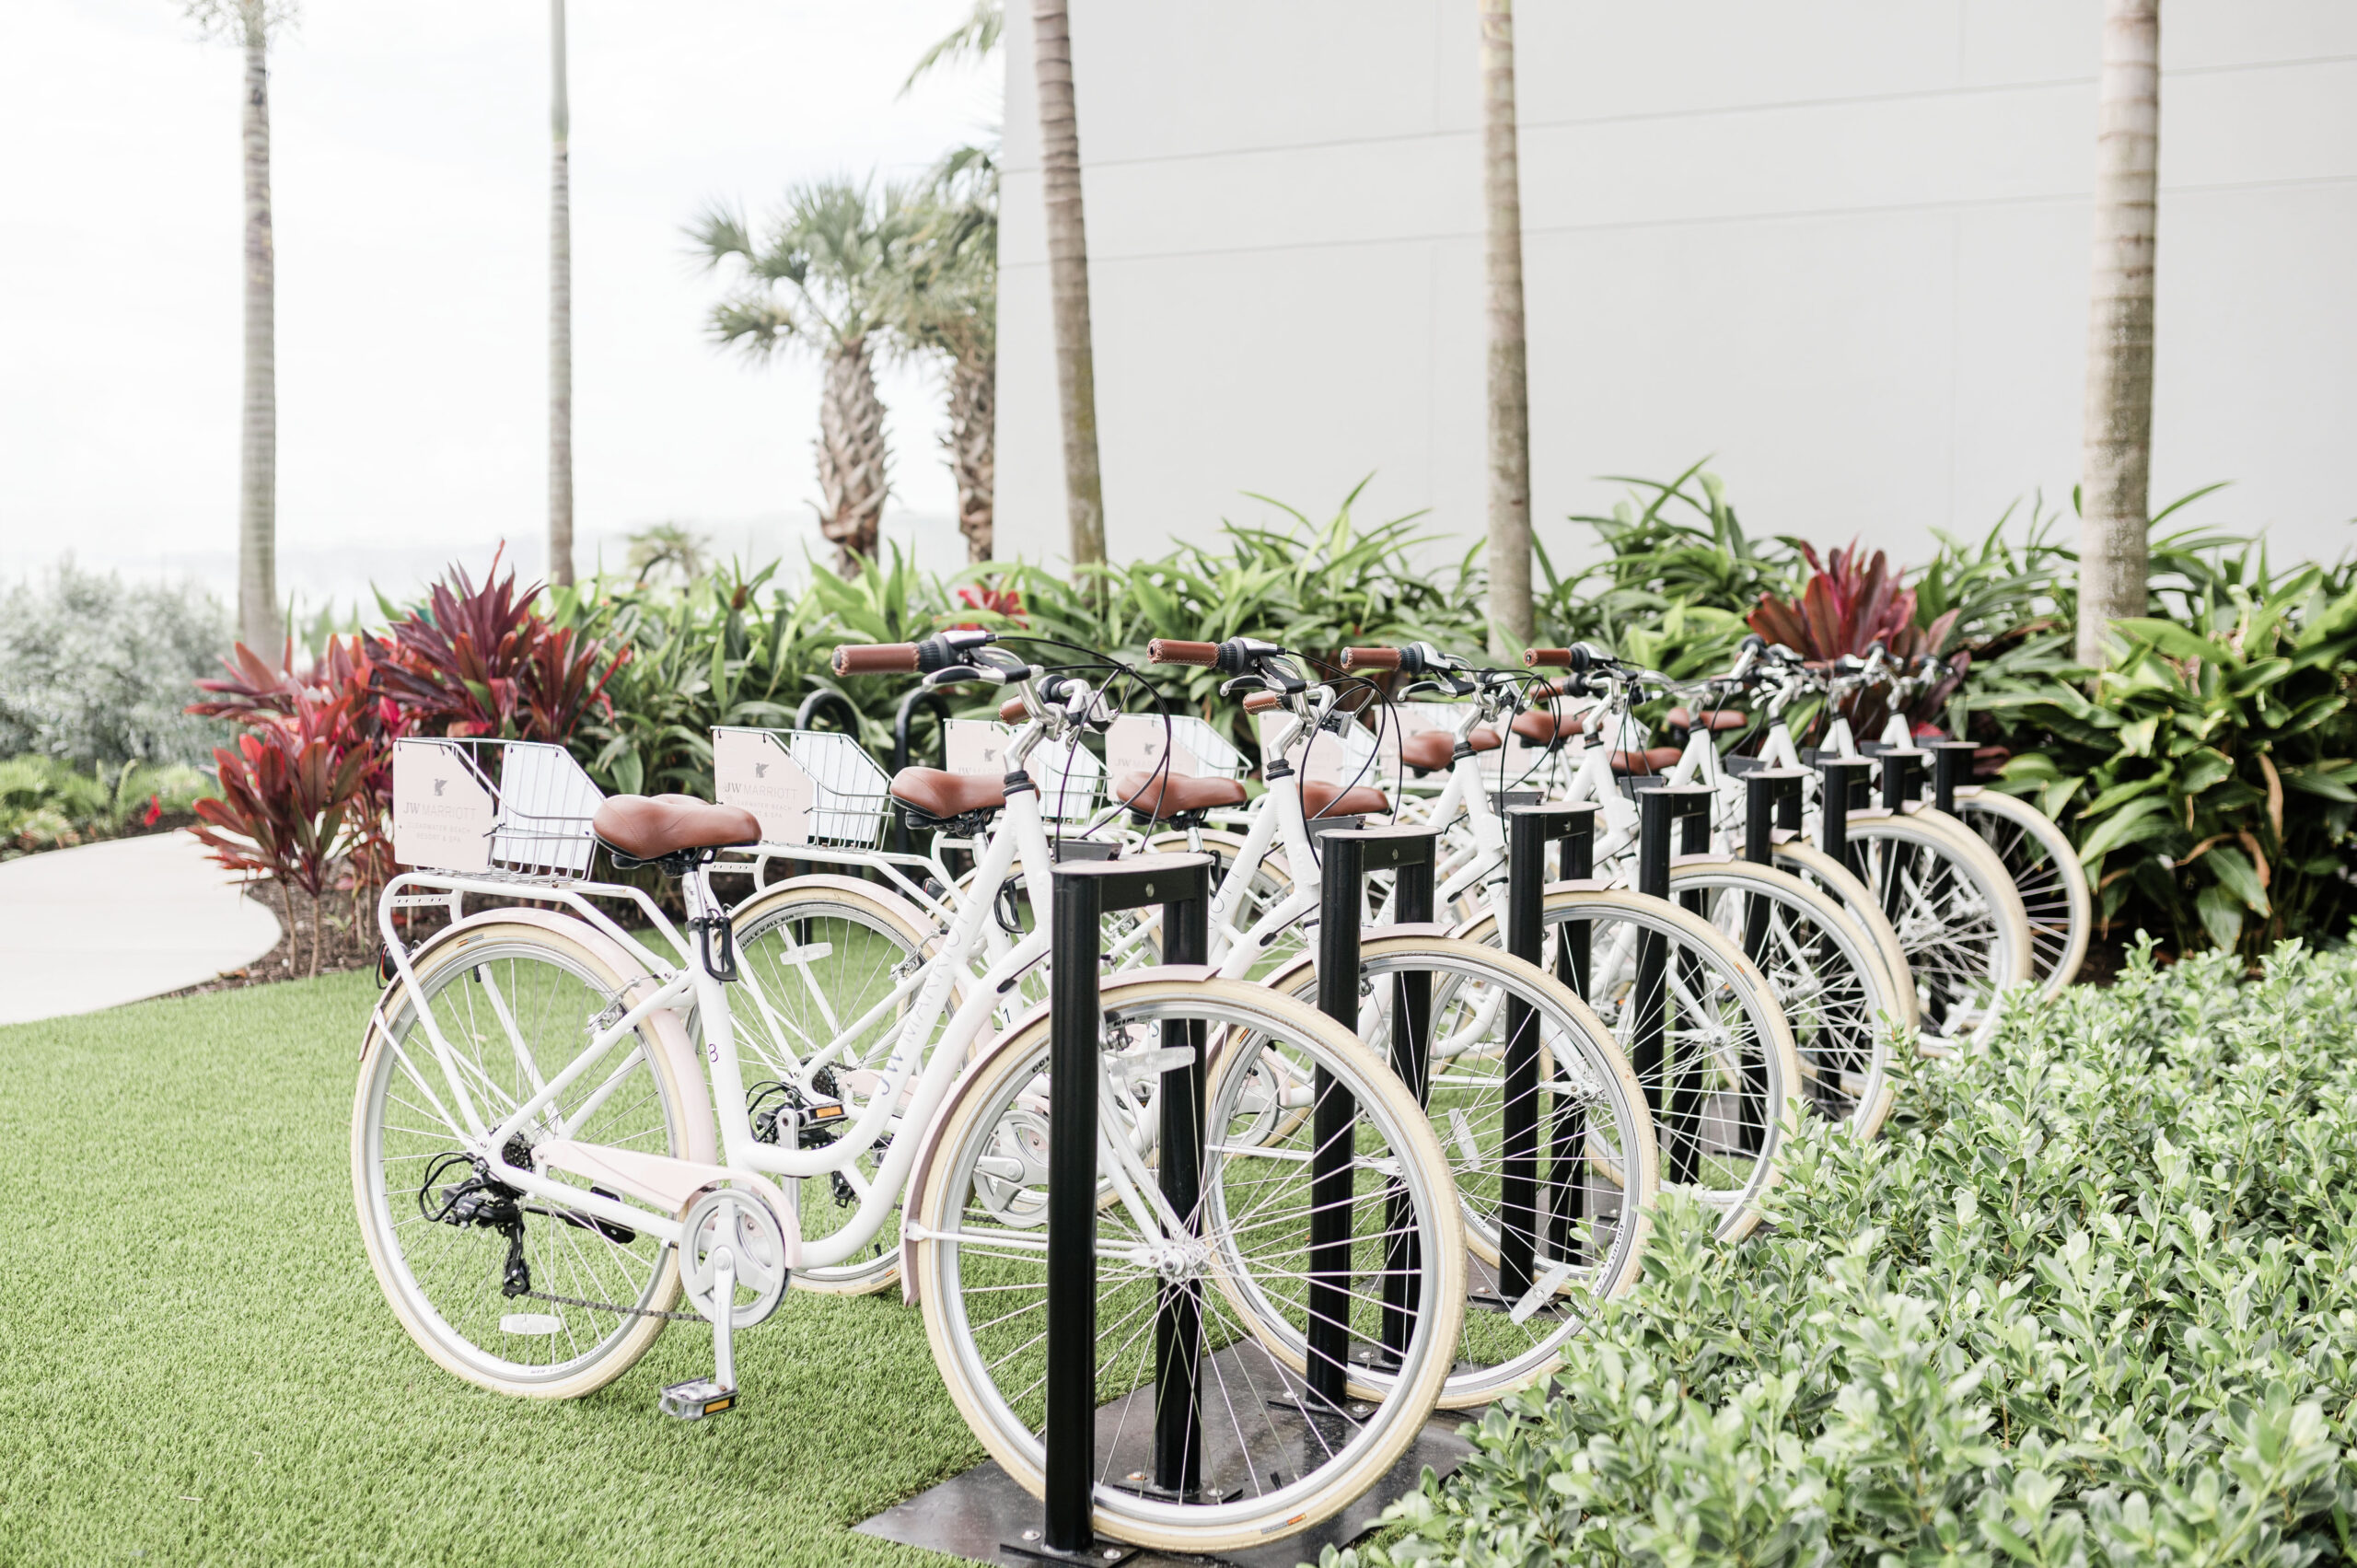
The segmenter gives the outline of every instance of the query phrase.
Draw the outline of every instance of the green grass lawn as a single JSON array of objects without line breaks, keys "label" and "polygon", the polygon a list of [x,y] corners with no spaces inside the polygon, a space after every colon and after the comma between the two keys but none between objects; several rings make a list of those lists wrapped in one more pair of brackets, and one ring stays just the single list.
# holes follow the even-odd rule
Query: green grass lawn
[{"label": "green grass lawn", "polygon": [[772,1321],[737,1341],[743,1410],[703,1423],[675,1423],[655,1409],[658,1386],[711,1372],[709,1330],[675,1324],[634,1369],[596,1397],[554,1403],[509,1400],[463,1384],[434,1365],[401,1331],[368,1268],[354,1219],[347,1151],[357,1047],[373,991],[369,975],[341,975],[0,1030],[0,1562],[270,1562],[827,1564],[947,1561],[850,1533],[847,1527],[982,1457],[940,1387],[918,1315],[894,1294],[850,1301],[795,1293]]}]

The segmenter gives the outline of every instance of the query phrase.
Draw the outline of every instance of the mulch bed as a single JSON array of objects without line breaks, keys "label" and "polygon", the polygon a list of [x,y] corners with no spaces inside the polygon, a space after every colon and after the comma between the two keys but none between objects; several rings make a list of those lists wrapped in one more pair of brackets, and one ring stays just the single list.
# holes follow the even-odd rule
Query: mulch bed
[{"label": "mulch bed", "polygon": [[[270,912],[283,929],[281,940],[269,953],[249,965],[170,994],[179,996],[239,989],[308,976],[377,968],[380,944],[374,897],[363,901],[356,914],[350,891],[335,891],[316,901],[301,891],[265,881],[248,883],[244,894]],[[436,908],[398,912],[397,918],[420,939],[447,923],[447,912]]]}]

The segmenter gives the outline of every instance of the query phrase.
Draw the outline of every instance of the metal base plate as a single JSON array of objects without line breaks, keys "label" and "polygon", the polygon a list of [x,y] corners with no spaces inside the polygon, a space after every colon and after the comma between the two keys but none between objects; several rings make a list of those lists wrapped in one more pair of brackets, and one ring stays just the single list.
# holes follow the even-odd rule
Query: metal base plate
[{"label": "metal base plate", "polygon": [[[1035,1537],[1041,1525],[1041,1504],[993,1461],[987,1461],[853,1527],[862,1533],[1004,1568],[1043,1560]],[[1202,1568],[1228,1563],[1237,1568],[1288,1568],[1317,1560],[1325,1546],[1345,1547],[1371,1530],[1384,1507],[1417,1487],[1425,1466],[1446,1476],[1471,1451],[1458,1426],[1471,1412],[1438,1412],[1377,1485],[1323,1524],[1259,1547],[1233,1550],[1214,1557],[1144,1551],[1127,1560],[1132,1568]],[[1125,1399],[1100,1407],[1099,1420],[1107,1435],[1121,1422]],[[1126,1551],[1119,1542],[1100,1541],[1092,1562],[1120,1563],[1100,1555],[1107,1550]],[[1233,1345],[1213,1359],[1233,1358],[1238,1352]],[[1243,1368],[1224,1368],[1236,1382]],[[1026,1532],[1035,1532],[1033,1543],[1023,1540]]]}]

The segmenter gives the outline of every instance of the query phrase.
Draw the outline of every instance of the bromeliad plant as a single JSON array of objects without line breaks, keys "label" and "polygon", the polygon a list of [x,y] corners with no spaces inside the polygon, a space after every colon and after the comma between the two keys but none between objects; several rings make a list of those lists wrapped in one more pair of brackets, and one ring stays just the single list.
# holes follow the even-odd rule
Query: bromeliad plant
[{"label": "bromeliad plant", "polygon": [[2273,581],[2262,550],[2235,556],[2212,559],[2188,586],[2185,621],[2142,618],[2117,623],[2124,644],[2088,695],[2063,679],[2026,693],[1987,699],[1988,706],[2051,737],[2049,746],[2008,763],[2006,784],[2056,817],[2070,815],[2107,923],[2127,917],[2172,935],[2180,949],[2207,943],[2253,958],[2286,933],[2336,929],[2351,902],[2344,876],[2357,809],[2357,719],[2349,703],[2357,672],[2357,583],[2348,570],[2305,566]]}]

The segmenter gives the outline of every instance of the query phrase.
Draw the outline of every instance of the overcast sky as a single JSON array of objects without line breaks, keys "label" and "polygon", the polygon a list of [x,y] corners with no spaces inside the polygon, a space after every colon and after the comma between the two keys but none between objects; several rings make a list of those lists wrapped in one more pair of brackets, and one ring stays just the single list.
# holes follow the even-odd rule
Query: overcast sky
[{"label": "overcast sky", "polygon": [[[549,6],[535,0],[307,0],[300,26],[273,50],[272,115],[278,287],[279,508],[283,586],[348,599],[372,576],[392,588],[444,554],[481,561],[505,538],[537,569],[545,521]],[[834,172],[909,174],[996,122],[998,70],[966,68],[895,98],[912,60],[970,9],[970,0],[570,0],[577,520],[586,542],[668,517],[699,526],[727,548],[798,554],[811,541],[818,368],[807,357],[756,368],[708,343],[702,323],[719,286],[688,257],[680,227],[714,197],[768,210],[790,180]],[[239,53],[200,37],[175,0],[4,0],[0,17],[0,576],[14,576],[72,550],[86,563],[233,584],[240,362]],[[956,560],[952,488],[937,456],[941,395],[928,370],[887,371],[900,530]]]}]

